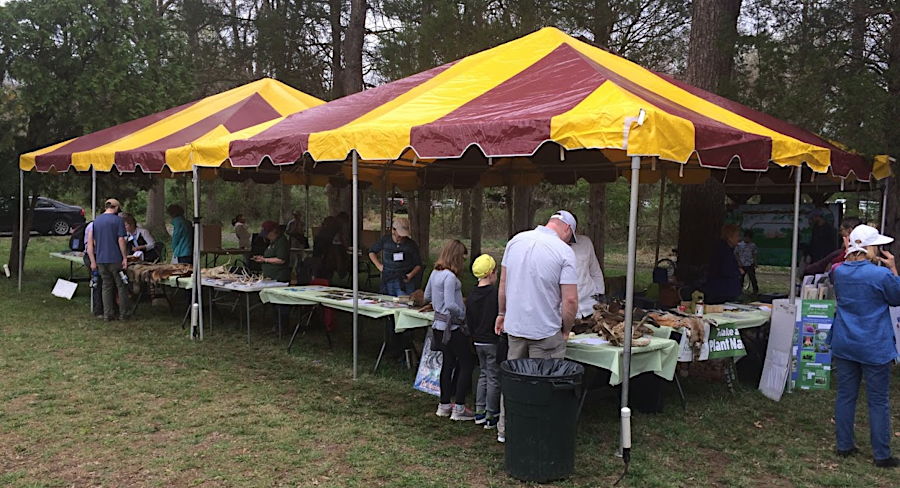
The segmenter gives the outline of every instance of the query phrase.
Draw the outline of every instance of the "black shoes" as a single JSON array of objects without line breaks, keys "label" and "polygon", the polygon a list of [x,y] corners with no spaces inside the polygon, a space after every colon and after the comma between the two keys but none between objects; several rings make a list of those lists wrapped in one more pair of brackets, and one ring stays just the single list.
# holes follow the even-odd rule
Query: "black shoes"
[{"label": "black shoes", "polygon": [[854,447],[849,450],[838,450],[838,455],[843,458],[847,458],[851,456],[852,455],[857,454],[860,452],[858,447]]},{"label": "black shoes", "polygon": [[895,468],[900,466],[900,460],[896,457],[891,457],[886,459],[880,460],[875,460],[874,463],[875,466],[881,468]]}]

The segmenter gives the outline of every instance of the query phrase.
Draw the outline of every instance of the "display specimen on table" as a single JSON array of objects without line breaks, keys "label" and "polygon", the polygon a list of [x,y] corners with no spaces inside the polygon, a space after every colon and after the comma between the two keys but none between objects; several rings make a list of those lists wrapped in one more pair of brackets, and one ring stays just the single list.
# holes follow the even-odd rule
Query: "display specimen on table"
[{"label": "display specimen on table", "polygon": [[[651,312],[650,315],[656,325],[670,327],[674,329],[682,329],[682,351],[681,349],[679,360],[684,361],[689,361],[693,358],[699,358],[705,341],[704,338],[709,336],[709,325],[706,321],[699,317],[673,313],[669,312]],[[687,354],[687,359],[682,358]]]},{"label": "display specimen on table", "polygon": [[793,339],[793,358],[791,368],[791,389],[820,390],[828,389],[830,384],[831,368],[832,360],[830,347],[826,342],[833,323],[835,314],[836,302],[831,300],[803,300],[799,301],[797,321]]},{"label": "display specimen on table", "polygon": [[[625,333],[624,310],[619,302],[594,304],[595,311],[591,317],[577,320],[572,332],[576,334],[582,334],[588,332],[593,332],[616,346],[624,345]],[[651,317],[645,314],[644,319],[639,322],[635,322],[632,331],[632,345],[638,347],[647,346],[650,342],[649,337],[654,332],[644,325]]]}]

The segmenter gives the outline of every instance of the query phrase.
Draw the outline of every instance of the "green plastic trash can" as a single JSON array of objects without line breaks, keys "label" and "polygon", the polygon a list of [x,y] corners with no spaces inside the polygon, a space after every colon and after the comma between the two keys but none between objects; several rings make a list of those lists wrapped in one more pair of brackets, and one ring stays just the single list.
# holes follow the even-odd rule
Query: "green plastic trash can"
[{"label": "green plastic trash can", "polygon": [[506,422],[505,462],[507,474],[524,481],[543,482],[565,478],[574,472],[576,429],[584,370],[583,365],[563,359],[514,359],[501,363],[501,380]]}]

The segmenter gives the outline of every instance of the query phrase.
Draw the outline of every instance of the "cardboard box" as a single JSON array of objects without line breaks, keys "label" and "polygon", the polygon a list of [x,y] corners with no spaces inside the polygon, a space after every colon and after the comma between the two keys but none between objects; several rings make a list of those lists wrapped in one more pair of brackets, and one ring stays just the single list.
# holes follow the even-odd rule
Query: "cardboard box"
[{"label": "cardboard box", "polygon": [[222,225],[203,225],[202,229],[200,246],[202,251],[209,251],[219,249],[222,247]]}]

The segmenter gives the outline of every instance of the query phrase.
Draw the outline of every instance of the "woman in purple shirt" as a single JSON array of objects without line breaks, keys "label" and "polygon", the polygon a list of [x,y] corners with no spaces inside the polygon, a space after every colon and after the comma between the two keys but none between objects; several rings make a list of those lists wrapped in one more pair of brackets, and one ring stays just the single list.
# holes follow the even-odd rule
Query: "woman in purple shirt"
[{"label": "woman in purple shirt", "polygon": [[854,435],[855,408],[862,378],[865,378],[869,413],[870,435],[875,466],[885,468],[900,467],[900,460],[892,456],[890,445],[891,433],[890,424],[889,384],[892,365],[898,358],[889,307],[900,306],[900,284],[893,256],[889,252],[879,250],[878,246],[891,243],[894,239],[882,235],[873,227],[859,225],[850,234],[845,262],[834,268],[832,275],[837,303],[835,320],[827,340],[831,346],[838,387],[835,403],[835,419],[838,455],[847,457],[859,452]]}]

